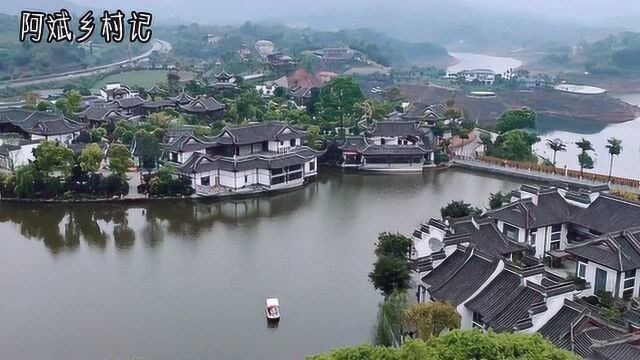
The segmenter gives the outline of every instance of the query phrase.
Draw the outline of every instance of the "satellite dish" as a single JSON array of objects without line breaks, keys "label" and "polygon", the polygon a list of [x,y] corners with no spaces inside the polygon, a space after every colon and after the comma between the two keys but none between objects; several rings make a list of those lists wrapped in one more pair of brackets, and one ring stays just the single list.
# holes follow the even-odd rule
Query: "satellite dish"
[{"label": "satellite dish", "polygon": [[436,238],[431,238],[428,240],[428,244],[432,252],[437,252],[443,249],[443,245],[442,241]]}]

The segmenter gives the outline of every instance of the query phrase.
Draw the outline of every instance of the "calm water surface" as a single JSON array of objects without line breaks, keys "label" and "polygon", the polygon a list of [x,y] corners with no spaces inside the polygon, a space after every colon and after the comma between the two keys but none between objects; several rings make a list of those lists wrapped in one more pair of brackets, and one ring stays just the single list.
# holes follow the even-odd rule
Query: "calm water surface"
[{"label": "calm water surface", "polygon": [[473,53],[453,52],[449,54],[458,60],[458,63],[447,68],[447,73],[456,73],[464,70],[479,69],[488,69],[492,70],[498,74],[502,74],[511,69],[515,69],[522,65],[522,61],[514,58],[507,57],[493,56]]},{"label": "calm water surface", "polygon": [[[595,152],[591,154],[594,159],[595,166],[593,171],[604,174],[608,174],[610,157],[606,148],[608,138],[615,137],[622,140],[623,152],[614,159],[614,175],[635,178],[640,178],[640,118],[624,123],[611,125],[561,119],[547,118],[542,117],[538,122],[538,128],[542,141],[534,146],[535,151],[540,155],[550,159],[554,156],[546,144],[546,139],[554,139],[558,138],[567,143],[567,151],[558,153],[557,158],[558,167],[567,166],[573,169],[580,169],[577,157],[579,150],[574,144],[583,137],[592,142]],[[640,93],[632,94],[612,94],[612,96],[617,97],[631,104],[640,105]]]},{"label": "calm water surface", "polygon": [[[514,188],[519,184],[511,180],[452,170],[401,176],[345,174],[324,168],[319,181],[301,190],[275,196],[222,203],[192,202],[158,202],[142,206],[94,205],[72,206],[0,205],[0,351],[2,359],[191,359],[302,359],[305,355],[369,341],[379,299],[366,278],[374,258],[372,251],[377,233],[387,230],[409,234],[426,217],[438,215],[440,206],[453,199],[464,199],[478,206],[486,205],[488,193]],[[267,328],[263,312],[265,297],[279,296],[283,317],[278,328]]]}]

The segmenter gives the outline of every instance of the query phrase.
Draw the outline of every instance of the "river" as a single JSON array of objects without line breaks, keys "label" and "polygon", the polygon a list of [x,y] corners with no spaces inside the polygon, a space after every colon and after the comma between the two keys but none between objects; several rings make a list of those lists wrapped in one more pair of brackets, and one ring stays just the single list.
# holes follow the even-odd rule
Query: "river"
[{"label": "river", "polygon": [[[300,190],[272,196],[225,202],[185,201],[160,202],[130,206],[97,204],[67,205],[0,204],[0,270],[1,358],[14,359],[214,359],[301,359],[308,354],[327,351],[334,347],[369,342],[380,298],[366,277],[374,260],[373,248],[378,232],[397,231],[410,235],[417,225],[430,216],[438,216],[440,207],[452,199],[464,199],[478,206],[486,206],[489,193],[518,187],[519,182],[505,178],[481,176],[456,170],[428,171],[420,175],[376,175],[346,174],[323,167],[319,180]],[[283,317],[278,328],[267,328],[264,316],[264,298],[272,296],[280,297]]]}]

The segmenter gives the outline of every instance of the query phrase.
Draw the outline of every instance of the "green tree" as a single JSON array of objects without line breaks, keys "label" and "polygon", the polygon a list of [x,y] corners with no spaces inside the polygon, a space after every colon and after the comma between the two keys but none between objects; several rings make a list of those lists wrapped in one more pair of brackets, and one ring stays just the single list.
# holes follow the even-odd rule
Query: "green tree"
[{"label": "green tree", "polygon": [[460,322],[461,318],[454,307],[451,304],[442,302],[432,302],[428,303],[417,303],[407,308],[404,314],[404,323],[417,329],[419,338],[426,341],[434,336],[439,336],[443,331],[456,329],[460,327]]},{"label": "green tree", "polygon": [[377,243],[376,244],[375,254],[379,257],[386,256],[394,257],[407,260],[409,256],[414,242],[409,238],[398,233],[389,233],[385,232],[379,234]]},{"label": "green tree", "polygon": [[16,195],[20,198],[26,198],[33,197],[35,193],[35,184],[37,176],[37,169],[33,163],[17,167],[15,177],[15,186],[14,191]]},{"label": "green tree", "polygon": [[437,121],[435,125],[432,130],[432,132],[434,136],[439,138],[443,137],[446,131],[446,126],[444,122],[442,121]]},{"label": "green tree", "polygon": [[76,90],[70,90],[65,93],[66,106],[66,110],[68,114],[70,114],[78,112],[81,110],[82,99],[82,95]]},{"label": "green tree", "polygon": [[65,145],[58,142],[48,141],[43,141],[38,147],[34,149],[34,163],[37,169],[42,172],[45,176],[49,176],[54,172],[59,172],[63,175],[68,175],[70,170],[74,163],[74,152]]},{"label": "green tree", "polygon": [[97,143],[102,141],[107,135],[107,130],[103,128],[99,127],[100,128],[95,128],[90,130],[89,134],[91,139],[91,142]]},{"label": "green tree", "polygon": [[459,360],[482,359],[527,360],[578,360],[578,357],[567,351],[556,348],[539,334],[511,333],[504,333],[498,334],[491,332],[485,334],[481,330],[476,329],[472,330],[455,330],[425,342],[421,340],[406,340],[400,348],[365,345],[352,346],[334,350],[326,354],[321,354],[307,357],[308,360],[358,360],[362,359],[371,360]]},{"label": "green tree", "polygon": [[547,139],[547,145],[553,152],[553,161],[552,163],[554,168],[554,172],[555,174],[556,161],[558,152],[562,152],[566,151],[566,144],[563,143],[562,140],[558,139],[554,139],[554,140]]},{"label": "green tree", "polygon": [[479,216],[482,214],[482,210],[469,204],[462,201],[450,201],[445,207],[441,208],[441,214],[442,218],[458,218],[470,216]]},{"label": "green tree", "polygon": [[124,179],[127,171],[134,165],[133,161],[132,161],[130,152],[125,145],[119,144],[114,144],[110,147],[109,154],[110,159],[109,163],[109,167],[112,173],[116,174],[120,179]]},{"label": "green tree", "polygon": [[89,173],[95,173],[99,171],[101,167],[101,164],[104,159],[104,155],[101,148],[98,144],[88,144],[82,151],[79,157],[80,166],[83,171]]},{"label": "green tree", "polygon": [[501,207],[506,203],[510,200],[509,199],[508,196],[499,191],[499,192],[490,194],[489,203],[490,210],[491,209],[496,209]]},{"label": "green tree", "polygon": [[391,346],[398,342],[401,336],[403,315],[409,304],[408,296],[406,291],[395,291],[386,298],[383,302],[379,304],[375,336],[375,343],[378,345]]},{"label": "green tree", "polygon": [[356,80],[351,77],[345,76],[340,76],[331,80],[321,90],[319,98],[321,113],[326,120],[333,121],[340,120],[341,127],[345,127],[345,118],[349,121],[351,117],[357,110],[357,105],[364,100],[364,96]]},{"label": "green tree", "polygon": [[140,157],[141,167],[150,171],[156,167],[157,161],[160,157],[162,152],[158,138],[145,130],[139,130],[136,134],[135,138],[136,140],[136,154]]},{"label": "green tree", "polygon": [[40,111],[49,111],[54,109],[54,104],[49,101],[43,100],[45,101],[40,101],[37,106],[37,110]]},{"label": "green tree", "polygon": [[318,149],[322,147],[321,140],[321,130],[319,126],[315,125],[310,125],[307,129],[307,145],[310,147],[314,149]]},{"label": "green tree", "polygon": [[411,278],[407,262],[404,259],[390,256],[380,256],[374,265],[372,272],[370,272],[369,277],[373,284],[375,289],[379,290],[386,296],[388,296],[396,290],[400,290],[400,291],[409,289]]},{"label": "green tree", "polygon": [[499,157],[507,160],[524,161],[528,161],[535,162],[536,158],[532,151],[532,145],[538,141],[538,138],[530,134],[523,130],[511,130],[500,136],[499,141],[495,141],[500,147]]},{"label": "green tree", "polygon": [[177,94],[180,89],[180,85],[179,84],[180,80],[180,76],[176,73],[178,72],[170,71],[167,74],[167,82],[170,93],[173,95]]},{"label": "green tree", "polygon": [[511,110],[504,112],[499,118],[497,124],[497,129],[500,134],[503,134],[509,131],[518,129],[535,128],[536,126],[536,120],[537,114],[531,108],[524,107],[520,109]]},{"label": "green tree", "polygon": [[481,130],[479,134],[479,140],[480,142],[483,146],[485,155],[490,155],[493,149],[493,145],[494,145],[491,133],[490,132]]},{"label": "green tree", "polygon": [[159,113],[154,113],[146,116],[146,120],[154,127],[166,129],[166,128],[170,127],[172,119],[170,116],[162,112],[157,112]]},{"label": "green tree", "polygon": [[581,150],[580,154],[578,155],[578,159],[580,166],[580,175],[582,178],[584,169],[593,169],[594,165],[593,159],[588,153],[588,151],[595,151],[590,141],[583,138],[581,140],[575,143],[577,147]]},{"label": "green tree", "polygon": [[607,140],[608,144],[607,143],[606,147],[608,150],[610,157],[610,164],[609,168],[608,179],[611,180],[612,174],[613,169],[614,157],[620,155],[623,149],[622,144],[622,140],[613,137]]},{"label": "green tree", "polygon": [[57,109],[65,114],[68,114],[67,105],[67,100],[64,98],[63,98],[56,100],[56,102],[54,104]]}]

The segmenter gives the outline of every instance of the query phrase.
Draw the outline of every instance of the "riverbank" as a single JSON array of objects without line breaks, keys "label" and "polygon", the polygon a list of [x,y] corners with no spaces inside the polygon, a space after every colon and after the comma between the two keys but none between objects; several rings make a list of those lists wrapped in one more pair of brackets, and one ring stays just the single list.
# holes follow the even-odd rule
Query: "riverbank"
[{"label": "riverbank", "polygon": [[640,108],[606,94],[596,95],[579,95],[553,90],[518,91],[518,90],[498,92],[495,97],[487,98],[470,97],[461,91],[444,89],[439,87],[420,85],[398,85],[401,91],[411,102],[434,103],[443,103],[452,98],[456,101],[456,106],[466,109],[481,123],[496,123],[499,116],[504,112],[510,109],[526,106],[534,109],[538,114],[554,117],[609,124],[630,121],[640,116]]}]

